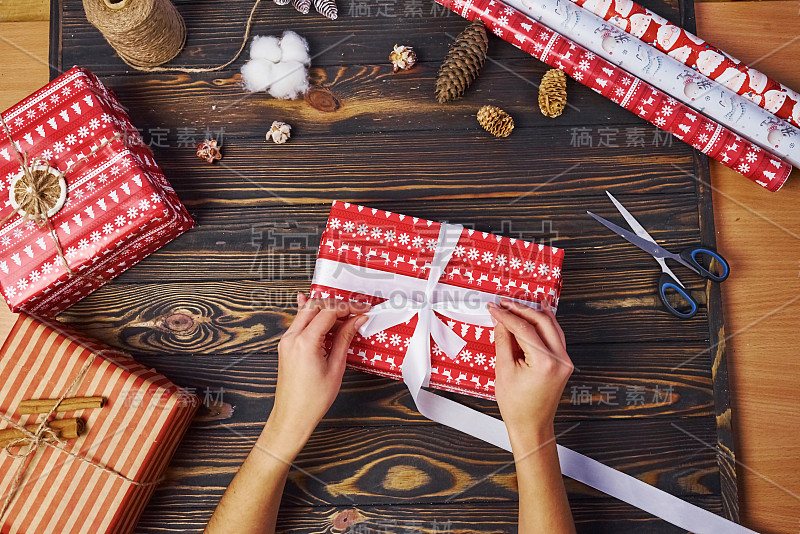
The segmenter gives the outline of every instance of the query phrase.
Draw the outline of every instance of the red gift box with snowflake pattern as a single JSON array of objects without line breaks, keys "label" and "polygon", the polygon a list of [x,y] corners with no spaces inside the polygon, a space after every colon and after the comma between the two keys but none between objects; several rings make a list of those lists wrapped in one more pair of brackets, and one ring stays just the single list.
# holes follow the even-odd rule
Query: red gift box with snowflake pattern
[{"label": "red gift box with snowflake pattern", "polygon": [[[313,298],[332,298],[377,304],[387,299],[376,296],[378,285],[389,291],[401,291],[410,284],[401,282],[399,278],[427,280],[441,227],[441,223],[334,200],[326,227],[322,235],[311,292]],[[561,270],[564,253],[562,249],[464,228],[438,281],[443,288],[472,291],[513,298],[535,307],[545,300],[556,309],[561,287]],[[432,340],[430,387],[494,400],[495,358],[493,328],[456,320],[437,314],[444,323],[467,343],[455,358],[449,358]],[[347,367],[401,380],[401,366],[418,318],[414,318],[365,338],[357,333],[348,350]],[[356,266],[362,272],[372,273],[363,279],[363,290],[336,288],[335,275],[336,267]]]},{"label": "red gift box with snowflake pattern", "polygon": [[[0,289],[11,310],[54,316],[84,297],[193,226],[193,220],[162,173],[129,117],[114,95],[88,70],[74,67],[3,113],[8,132],[0,127],[0,197],[5,197],[0,210],[0,220],[10,217],[0,228]],[[48,228],[14,214],[9,196],[11,183],[22,171],[17,151],[29,159],[42,158],[61,172],[66,171],[66,202],[50,219],[55,238]],[[69,273],[63,263],[65,259],[74,274]]]}]

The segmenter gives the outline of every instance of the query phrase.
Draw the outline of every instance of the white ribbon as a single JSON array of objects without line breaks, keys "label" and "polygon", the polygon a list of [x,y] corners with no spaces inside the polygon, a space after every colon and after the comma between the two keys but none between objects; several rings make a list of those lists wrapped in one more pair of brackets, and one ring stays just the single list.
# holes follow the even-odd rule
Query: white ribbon
[{"label": "white ribbon", "polygon": [[[402,377],[420,413],[431,420],[455,429],[511,452],[511,446],[505,423],[500,420],[423,389],[429,382],[431,370],[430,355],[432,338],[443,352],[454,359],[467,343],[438,318],[435,312],[450,318],[483,326],[493,326],[485,304],[497,300],[497,295],[440,284],[439,280],[449,262],[463,229],[460,225],[442,224],[427,280],[333,261],[321,258],[316,261],[313,283],[388,299],[365,314],[370,318],[358,331],[366,337],[410,320],[416,315],[418,320],[402,364]],[[563,474],[696,534],[756,534],[753,531],[685,501],[653,486],[563,446],[557,445],[560,467]]]}]

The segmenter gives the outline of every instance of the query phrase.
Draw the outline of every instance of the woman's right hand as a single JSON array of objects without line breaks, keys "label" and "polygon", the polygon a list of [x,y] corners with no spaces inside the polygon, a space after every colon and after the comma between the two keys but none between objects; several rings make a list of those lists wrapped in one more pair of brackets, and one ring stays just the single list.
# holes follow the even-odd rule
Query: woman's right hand
[{"label": "woman's right hand", "polygon": [[[497,323],[494,328],[496,355],[496,383],[495,392],[500,411],[512,441],[536,442],[541,443],[554,438],[553,421],[565,385],[573,370],[573,365],[566,351],[564,335],[549,305],[545,302],[540,312],[513,300],[501,298],[499,304],[489,303],[488,310]],[[513,348],[516,343],[522,349],[523,355],[515,355]]]}]

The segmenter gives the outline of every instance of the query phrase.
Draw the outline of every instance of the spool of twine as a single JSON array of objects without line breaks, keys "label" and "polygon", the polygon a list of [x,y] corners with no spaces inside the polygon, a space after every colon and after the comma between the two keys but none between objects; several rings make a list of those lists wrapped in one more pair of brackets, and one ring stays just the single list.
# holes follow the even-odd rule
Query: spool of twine
[{"label": "spool of twine", "polygon": [[135,68],[146,68],[158,66],[172,59],[183,49],[186,38],[186,29],[184,21],[170,0],[83,0],[87,19],[98,29],[126,63]]},{"label": "spool of twine", "polygon": [[235,61],[239,56],[247,43],[254,13],[261,0],[255,0],[246,24],[242,43],[235,55],[226,63],[211,67],[164,67],[160,66],[177,56],[184,47],[186,39],[186,27],[183,19],[170,0],[82,0],[88,21],[99,30],[125,63],[137,70],[152,72],[209,72],[221,70]]}]

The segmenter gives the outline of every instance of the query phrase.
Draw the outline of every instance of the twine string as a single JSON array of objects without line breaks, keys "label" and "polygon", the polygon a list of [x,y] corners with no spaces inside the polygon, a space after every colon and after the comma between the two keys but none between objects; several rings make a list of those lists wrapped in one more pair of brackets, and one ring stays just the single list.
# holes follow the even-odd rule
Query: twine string
[{"label": "twine string", "polygon": [[240,47],[230,60],[222,64],[210,67],[160,66],[178,55],[185,45],[186,35],[185,22],[170,0],[141,0],[129,2],[125,0],[113,4],[106,0],[83,0],[87,18],[104,36],[126,64],[137,70],[148,72],[171,72],[198,73],[219,71],[230,65],[240,56],[248,41],[255,12],[261,0],[255,0],[245,25],[245,30]]},{"label": "twine string", "polygon": [[[60,178],[64,177],[81,162],[93,156],[103,148],[115,140],[121,138],[123,134],[119,133],[102,142],[85,156],[81,155],[77,157],[75,162],[59,175],[49,172],[49,169],[58,169],[45,158],[35,156],[29,163],[27,151],[20,151],[19,147],[13,138],[6,122],[0,113],[0,122],[15,154],[21,166],[23,175],[15,184],[10,194],[19,206],[0,221],[0,228],[16,214],[21,215],[23,221],[32,220],[40,227],[46,227],[54,242],[58,257],[70,276],[77,276],[87,278],[102,283],[107,283],[108,279],[77,273],[69,266],[64,254],[61,244],[50,219],[48,212],[58,205],[61,189]],[[42,170],[34,168],[39,164],[46,165],[48,169]]]},{"label": "twine string", "polygon": [[[47,425],[48,420],[56,411],[65,398],[73,394],[74,390],[83,380],[94,361],[103,351],[92,353],[74,379],[65,389],[48,413],[44,414],[36,430],[32,432],[22,425],[17,423],[4,414],[0,414],[0,418],[11,426],[24,434],[24,436],[7,445],[2,451],[13,458],[22,460],[17,467],[12,484],[0,510],[0,520],[1,522],[11,504],[31,463],[32,456],[43,446],[48,446],[64,453],[73,458],[109,473],[135,486],[144,487],[154,486],[160,483],[160,479],[148,482],[141,482],[130,478],[104,464],[92,461],[67,449],[65,441]],[[27,444],[28,449],[14,454],[10,449]]]}]

